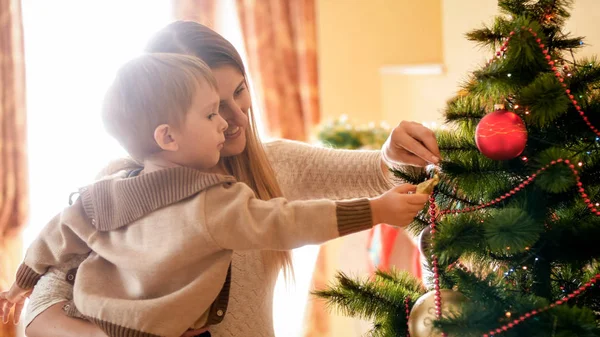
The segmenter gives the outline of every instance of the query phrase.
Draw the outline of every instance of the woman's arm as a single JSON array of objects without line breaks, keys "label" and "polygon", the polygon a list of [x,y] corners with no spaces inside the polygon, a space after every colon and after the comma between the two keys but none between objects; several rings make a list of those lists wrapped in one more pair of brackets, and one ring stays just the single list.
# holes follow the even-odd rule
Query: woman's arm
[{"label": "woman's arm", "polygon": [[339,199],[376,196],[390,189],[395,184],[387,166],[411,165],[417,170],[429,163],[438,163],[440,155],[434,133],[420,124],[412,122],[402,122],[393,130],[381,151],[339,150],[311,146],[305,143],[281,140],[265,144],[266,151],[276,173],[277,179],[286,197],[292,199],[330,198]]},{"label": "woman's arm", "polygon": [[292,200],[325,198],[332,199],[346,199],[362,197],[371,197],[379,195],[390,189],[397,183],[393,181],[392,175],[384,168],[380,151],[348,150],[339,150],[314,146],[304,143],[286,140],[279,140],[265,144],[266,152],[275,172],[278,181],[285,197]]},{"label": "woman's arm", "polygon": [[100,328],[89,322],[84,320],[66,316],[63,307],[67,302],[60,302],[51,306],[40,314],[36,316],[26,329],[26,337],[105,337],[107,336]]},{"label": "woman's arm", "polygon": [[50,268],[47,273],[42,276],[36,285],[30,297],[25,317],[26,333],[27,337],[58,337],[81,336],[101,336],[106,337],[102,330],[87,321],[67,316],[62,307],[73,298],[73,290],[74,274],[68,272],[77,268],[86,257],[84,256],[76,256],[69,261],[54,268]]}]

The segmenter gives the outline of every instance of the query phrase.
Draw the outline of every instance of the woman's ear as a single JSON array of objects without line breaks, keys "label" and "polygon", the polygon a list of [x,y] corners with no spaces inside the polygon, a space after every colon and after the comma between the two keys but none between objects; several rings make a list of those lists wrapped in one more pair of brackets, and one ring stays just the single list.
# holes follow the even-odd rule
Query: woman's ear
[{"label": "woman's ear", "polygon": [[169,151],[173,152],[178,150],[179,146],[174,137],[173,133],[174,129],[167,124],[161,124],[155,129],[154,134],[154,138],[156,142],[161,149],[165,151]]}]

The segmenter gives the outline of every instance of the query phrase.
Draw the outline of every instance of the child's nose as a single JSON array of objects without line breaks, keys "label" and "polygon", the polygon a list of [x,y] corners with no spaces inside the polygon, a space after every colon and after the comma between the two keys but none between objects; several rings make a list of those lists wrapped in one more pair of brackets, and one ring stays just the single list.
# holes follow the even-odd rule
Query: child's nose
[{"label": "child's nose", "polygon": [[221,120],[222,121],[221,130],[223,132],[228,128],[228,124],[227,121],[220,116],[219,117]]}]

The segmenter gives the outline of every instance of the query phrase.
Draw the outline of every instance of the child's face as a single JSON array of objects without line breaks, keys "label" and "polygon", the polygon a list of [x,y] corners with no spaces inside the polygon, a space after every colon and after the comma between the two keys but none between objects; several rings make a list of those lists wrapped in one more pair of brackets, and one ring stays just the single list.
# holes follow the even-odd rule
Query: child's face
[{"label": "child's face", "polygon": [[190,109],[187,113],[183,123],[177,132],[177,142],[178,146],[177,155],[179,163],[178,164],[198,169],[208,169],[214,167],[218,162],[220,158],[220,152],[223,147],[225,140],[224,132],[228,126],[227,122],[219,115],[219,97],[216,91],[211,88],[205,81],[199,84]]}]

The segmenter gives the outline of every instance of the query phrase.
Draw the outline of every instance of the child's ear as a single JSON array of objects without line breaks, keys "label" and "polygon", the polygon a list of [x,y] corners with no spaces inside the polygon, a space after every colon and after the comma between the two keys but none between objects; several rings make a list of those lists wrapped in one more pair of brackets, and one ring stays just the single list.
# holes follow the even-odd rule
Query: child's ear
[{"label": "child's ear", "polygon": [[165,151],[171,151],[173,152],[179,149],[178,143],[177,143],[173,134],[174,129],[167,124],[161,124],[155,129],[154,134],[154,138],[156,142],[161,149]]}]

